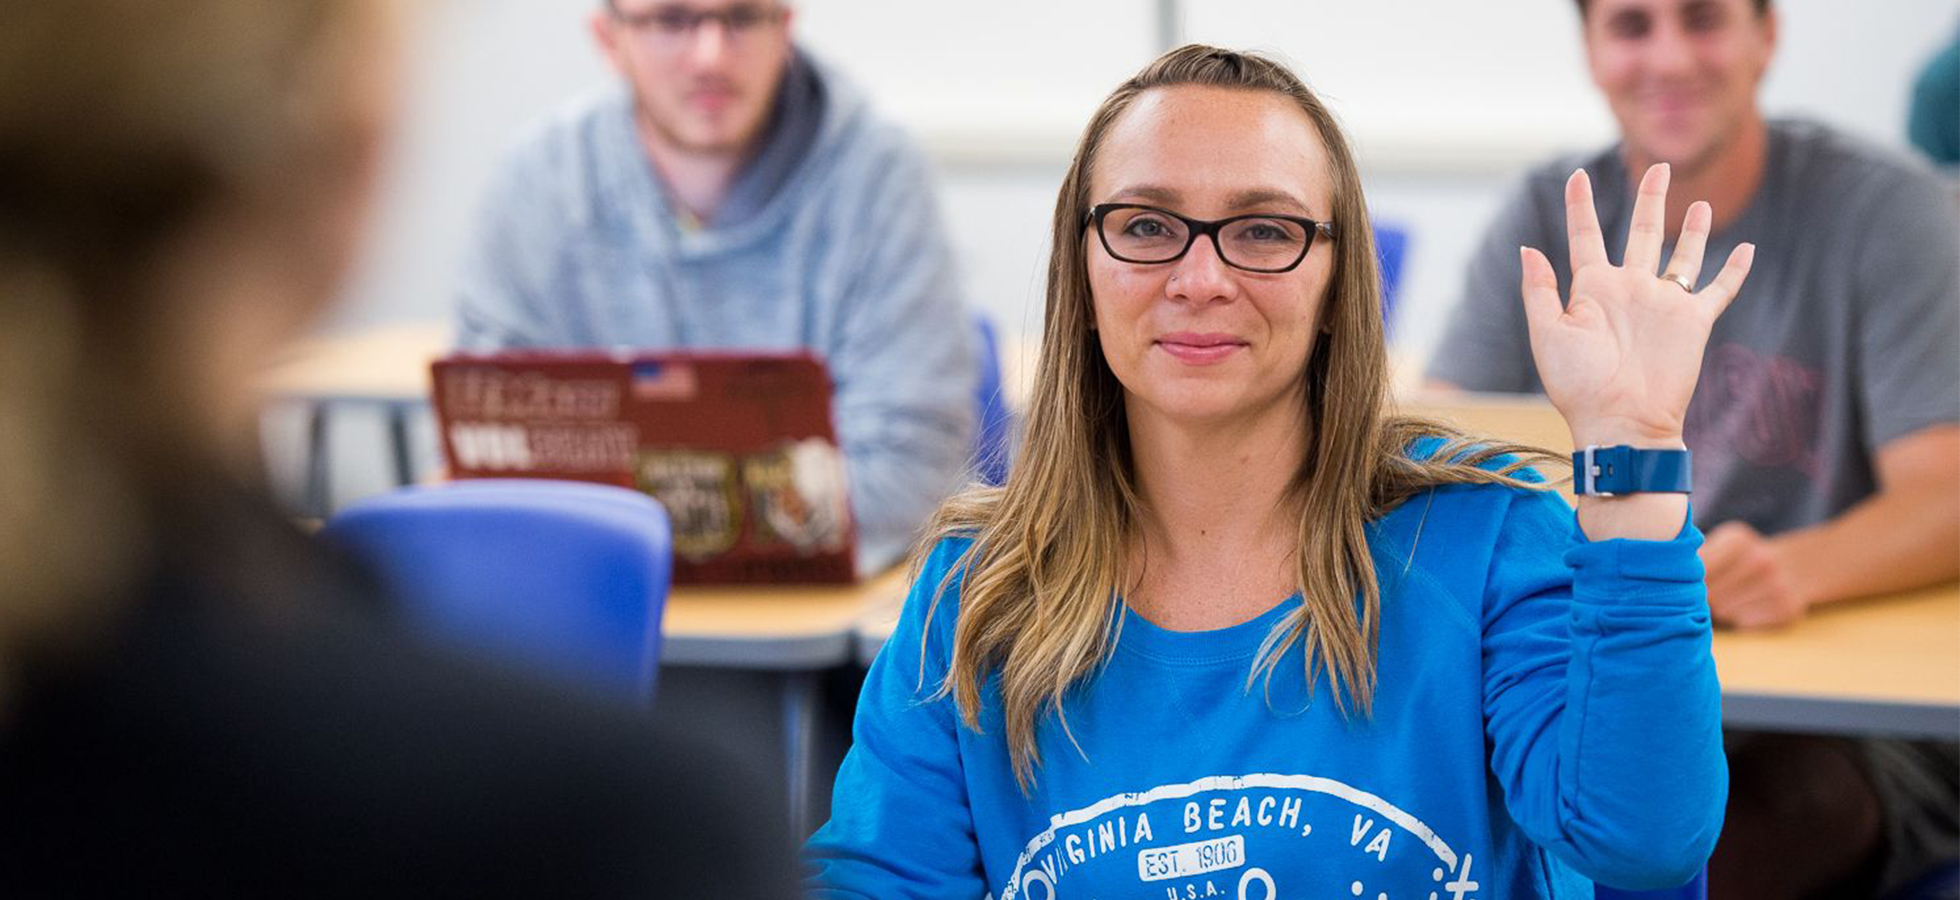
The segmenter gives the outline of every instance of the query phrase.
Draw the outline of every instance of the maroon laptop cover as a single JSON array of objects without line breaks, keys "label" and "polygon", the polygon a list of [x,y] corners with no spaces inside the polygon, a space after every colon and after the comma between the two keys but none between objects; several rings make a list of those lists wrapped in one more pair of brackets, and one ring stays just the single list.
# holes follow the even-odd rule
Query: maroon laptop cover
[{"label": "maroon laptop cover", "polygon": [[615,484],[645,491],[663,503],[673,524],[676,584],[837,583],[853,581],[853,535],[843,463],[831,420],[831,385],[823,362],[808,354],[671,353],[620,355],[591,352],[526,351],[488,355],[456,354],[432,363],[433,395],[442,448],[454,478],[554,478]]}]

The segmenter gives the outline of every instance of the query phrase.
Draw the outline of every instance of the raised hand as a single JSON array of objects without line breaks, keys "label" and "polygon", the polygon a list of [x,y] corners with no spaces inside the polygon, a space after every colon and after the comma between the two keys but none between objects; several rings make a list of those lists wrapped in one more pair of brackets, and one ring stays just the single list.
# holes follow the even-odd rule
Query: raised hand
[{"label": "raised hand", "polygon": [[1657,275],[1664,236],[1669,166],[1660,163],[1646,171],[1635,199],[1623,265],[1614,267],[1608,259],[1588,177],[1581,169],[1567,181],[1565,199],[1573,281],[1569,303],[1561,304],[1553,268],[1540,250],[1521,247],[1522,290],[1533,355],[1547,396],[1566,419],[1577,446],[1629,443],[1638,446],[1678,446],[1712,324],[1739,292],[1755,255],[1753,244],[1739,244],[1711,285],[1695,293],[1712,218],[1710,206],[1699,201],[1689,206],[1675,251],[1663,275]]}]

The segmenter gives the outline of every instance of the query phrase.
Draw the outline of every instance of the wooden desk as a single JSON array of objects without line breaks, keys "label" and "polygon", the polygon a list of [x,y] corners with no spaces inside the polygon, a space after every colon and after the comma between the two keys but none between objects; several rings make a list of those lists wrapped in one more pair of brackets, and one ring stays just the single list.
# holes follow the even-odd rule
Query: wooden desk
[{"label": "wooden desk", "polygon": [[1823,608],[1788,628],[1769,632],[1716,632],[1714,652],[1723,688],[1725,722],[1733,726],[1772,730],[1960,738],[1960,583]]},{"label": "wooden desk", "polygon": [[851,586],[777,586],[677,587],[671,592],[663,616],[662,664],[777,670],[819,670],[848,662],[853,656],[857,625],[869,615],[888,608],[895,611],[906,587],[906,570],[902,567]]},{"label": "wooden desk", "polygon": [[1564,419],[1548,401],[1536,395],[1494,394],[1485,393],[1443,394],[1418,392],[1397,397],[1397,404],[1402,412],[1444,420],[1470,431],[1549,450],[1555,453],[1570,453],[1572,438]]},{"label": "wooden desk", "polygon": [[[1948,739],[1960,738],[1960,584],[1823,608],[1790,628],[1769,632],[1716,632],[1712,647],[1723,691],[1723,719],[1727,726],[1761,730],[1880,735]],[[868,665],[893,632],[899,606],[871,606],[857,628],[855,654],[861,664]]]},{"label": "wooden desk", "polygon": [[293,344],[263,376],[259,387],[271,398],[331,401],[425,402],[430,388],[429,364],[453,345],[452,330],[447,323],[431,322],[384,327],[345,334],[311,337]]}]

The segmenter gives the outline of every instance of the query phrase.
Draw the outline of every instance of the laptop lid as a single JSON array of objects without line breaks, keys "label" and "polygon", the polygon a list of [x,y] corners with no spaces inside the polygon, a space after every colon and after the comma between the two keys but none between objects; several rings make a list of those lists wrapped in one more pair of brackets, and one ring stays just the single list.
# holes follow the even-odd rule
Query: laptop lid
[{"label": "laptop lid", "polygon": [[822,361],[806,353],[607,353],[587,351],[523,351],[492,354],[454,354],[433,362],[434,402],[440,441],[453,478],[527,477],[600,482],[643,490],[662,502],[673,524],[676,584],[851,582],[854,538],[844,467],[831,419],[831,383]]}]

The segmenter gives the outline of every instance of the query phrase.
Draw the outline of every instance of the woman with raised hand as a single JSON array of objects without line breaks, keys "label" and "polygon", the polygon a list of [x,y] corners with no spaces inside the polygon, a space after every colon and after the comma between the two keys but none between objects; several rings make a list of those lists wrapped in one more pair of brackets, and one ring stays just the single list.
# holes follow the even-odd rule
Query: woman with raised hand
[{"label": "woman with raised hand", "polygon": [[1258,56],[1189,45],[1166,54],[1116,90],[1092,118],[1057,197],[1043,343],[1024,442],[1006,485],[963,492],[941,508],[898,627],[868,676],[829,822],[806,846],[818,897],[915,897],[1591,897],[1589,880],[1633,889],[1682,883],[1704,863],[1718,833],[1726,785],[1698,535],[1688,520],[1682,426],[1709,326],[1742,284],[1753,251],[1741,248],[1709,289],[1693,295],[1710,210],[1692,205],[1670,267],[1659,276],[1667,169],[1646,173],[1622,266],[1609,263],[1583,172],[1567,188],[1576,279],[1563,306],[1547,260],[1523,248],[1521,285],[1540,371],[1579,448],[1593,448],[1576,514],[1525,464],[1549,457],[1392,412],[1371,229],[1351,148],[1326,107],[1286,68]]}]

